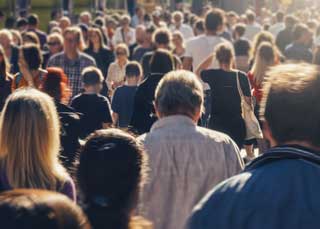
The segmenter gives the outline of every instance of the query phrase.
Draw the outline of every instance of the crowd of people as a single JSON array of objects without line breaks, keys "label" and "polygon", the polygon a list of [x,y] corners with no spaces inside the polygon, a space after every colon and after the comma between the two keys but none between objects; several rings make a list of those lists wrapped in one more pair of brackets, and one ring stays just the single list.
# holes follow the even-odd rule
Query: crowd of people
[{"label": "crowd of people", "polygon": [[138,6],[132,18],[126,14],[111,14],[82,12],[76,21],[59,14],[53,14],[46,33],[38,28],[41,23],[36,13],[21,17],[0,31],[0,221],[3,228],[96,229],[177,229],[234,228],[245,229],[268,228],[280,229],[319,228],[320,224],[316,218],[320,216],[317,179],[320,174],[320,108],[317,104],[320,96],[320,14],[317,8],[308,7],[291,12],[284,9],[274,13],[264,8],[258,16],[250,9],[242,15],[212,7],[204,7],[201,15],[197,15],[186,9],[171,12],[159,7],[150,13]]}]

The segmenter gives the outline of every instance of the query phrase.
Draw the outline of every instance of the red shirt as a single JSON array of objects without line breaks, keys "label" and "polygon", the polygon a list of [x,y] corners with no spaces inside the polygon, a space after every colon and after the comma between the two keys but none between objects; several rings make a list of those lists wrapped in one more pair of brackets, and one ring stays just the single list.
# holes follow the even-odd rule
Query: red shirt
[{"label": "red shirt", "polygon": [[257,103],[261,103],[260,102],[262,98],[263,93],[262,92],[262,88],[260,84],[259,86],[255,84],[254,77],[252,72],[248,72],[248,74],[247,75],[251,85],[252,89],[252,93],[255,98],[256,98],[257,102]]}]

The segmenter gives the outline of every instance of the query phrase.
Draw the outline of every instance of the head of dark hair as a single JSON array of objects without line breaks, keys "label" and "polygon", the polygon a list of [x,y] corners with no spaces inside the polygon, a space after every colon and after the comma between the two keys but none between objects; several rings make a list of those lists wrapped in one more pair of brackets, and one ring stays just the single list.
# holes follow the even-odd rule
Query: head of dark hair
[{"label": "head of dark hair", "polygon": [[247,27],[243,24],[239,23],[240,24],[236,24],[234,30],[238,35],[240,37],[241,37],[245,34],[246,28]]},{"label": "head of dark hair", "polygon": [[150,63],[150,69],[151,73],[156,73],[165,74],[173,70],[174,70],[174,60],[172,55],[169,51],[162,49],[158,49],[160,50],[155,51],[151,58]]},{"label": "head of dark hair", "polygon": [[300,39],[305,33],[309,32],[309,30],[307,26],[304,24],[300,23],[296,25],[295,25],[293,29],[293,39],[296,41]]},{"label": "head of dark hair", "polygon": [[144,152],[134,137],[124,131],[117,129],[110,129],[106,130],[99,130],[89,136],[80,155],[80,159],[77,174],[80,188],[84,197],[85,209],[94,227],[101,228],[128,228],[128,224],[131,211],[135,208],[142,183],[145,177],[146,158]]},{"label": "head of dark hair", "polygon": [[146,28],[146,33],[153,34],[156,30],[155,26],[151,25]]},{"label": "head of dark hair", "polygon": [[34,44],[29,43],[22,46],[22,50],[23,56],[30,70],[35,70],[39,69],[42,63],[42,55],[39,46],[35,44]]},{"label": "head of dark hair", "polygon": [[94,86],[102,83],[103,79],[103,76],[101,70],[95,67],[89,66],[91,67],[86,67],[82,72],[82,81],[85,86]]},{"label": "head of dark hair", "polygon": [[127,78],[134,77],[138,77],[142,75],[142,70],[141,66],[138,62],[134,61],[129,62],[126,66],[125,73],[126,71],[126,76]]},{"label": "head of dark hair", "polygon": [[281,11],[280,11],[276,13],[276,16],[277,22],[283,22],[284,18],[284,13]]},{"label": "head of dark hair", "polygon": [[204,32],[205,28],[205,23],[203,19],[198,19],[194,24],[194,28],[198,30],[199,31]]},{"label": "head of dark hair", "polygon": [[100,27],[104,27],[105,23],[105,21],[103,17],[97,17],[96,19],[95,17],[94,24]]},{"label": "head of dark hair", "polygon": [[218,45],[215,50],[216,57],[219,63],[222,64],[230,64],[232,61],[234,57],[234,52],[232,47],[227,43],[222,43]]},{"label": "head of dark hair", "polygon": [[153,39],[156,44],[161,45],[169,45],[170,41],[170,34],[168,30],[164,29],[157,29],[154,34],[154,39]]},{"label": "head of dark hair", "polygon": [[29,25],[35,26],[39,24],[39,20],[38,15],[34,14],[32,14],[28,16],[27,20]]},{"label": "head of dark hair", "polygon": [[0,211],[1,227],[6,228],[13,228],[38,229],[42,228],[51,229],[63,228],[78,229],[91,229],[90,225],[84,213],[80,208],[64,195],[58,193],[41,190],[34,190],[30,189],[26,190],[20,189],[10,191],[1,193],[0,196]]},{"label": "head of dark hair", "polygon": [[24,18],[18,18],[17,21],[16,26],[17,24],[17,28],[18,28],[28,25],[28,21]]},{"label": "head of dark hair", "polygon": [[277,144],[282,145],[292,141],[297,141],[306,142],[316,147],[320,147],[320,141],[319,137],[320,133],[320,107],[314,105],[318,103],[320,95],[320,80],[319,69],[317,66],[306,64],[287,64],[273,67],[267,74],[267,80],[263,87],[263,98],[261,102],[261,118],[266,120],[272,135]]},{"label": "head of dark hair", "polygon": [[287,28],[291,28],[294,27],[295,23],[296,25],[296,20],[294,16],[290,15],[289,15],[285,17],[285,24]]},{"label": "head of dark hair", "polygon": [[208,12],[205,17],[205,26],[206,30],[210,31],[217,32],[224,23],[224,11],[223,11],[219,9],[213,9]]},{"label": "head of dark hair", "polygon": [[8,16],[10,17],[7,17],[4,24],[5,24],[5,28],[9,29],[13,29],[15,25],[16,21],[15,17],[11,16]]}]

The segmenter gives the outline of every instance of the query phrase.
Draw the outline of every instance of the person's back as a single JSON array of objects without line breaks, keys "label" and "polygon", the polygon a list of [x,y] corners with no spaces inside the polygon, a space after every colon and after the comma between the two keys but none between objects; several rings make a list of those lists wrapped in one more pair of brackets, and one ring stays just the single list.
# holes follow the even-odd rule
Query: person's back
[{"label": "person's back", "polygon": [[293,42],[289,45],[286,48],[284,53],[286,57],[288,60],[299,61],[303,61],[309,63],[311,63],[313,58],[313,54],[312,53],[311,48],[308,47],[312,38],[312,34],[310,30],[308,29],[306,25],[302,24],[298,24],[294,27],[293,32]]},{"label": "person's back", "polygon": [[84,138],[94,131],[103,128],[105,124],[112,123],[109,100],[105,97],[99,94],[99,92],[102,88],[103,77],[101,71],[94,67],[89,67],[83,70],[82,76],[82,80],[84,84],[85,92],[78,95],[73,98],[71,102],[71,106],[78,112],[82,113],[83,115],[81,118],[80,138]]},{"label": "person's back", "polygon": [[[317,181],[320,174],[319,139],[318,141],[319,127],[313,124],[319,119],[319,108],[314,109],[314,104],[319,95],[320,77],[316,67],[304,64],[296,65],[291,64],[273,68],[268,74],[268,78],[264,88],[264,99],[261,105],[261,113],[264,117],[264,134],[271,144],[272,148],[266,153],[249,164],[245,171],[239,175],[235,176],[213,188],[195,208],[193,214],[190,219],[188,228],[192,229],[221,228],[228,228],[251,229],[260,228],[264,229],[271,228],[278,229],[319,228],[318,219],[320,215],[318,195],[320,188]],[[299,76],[295,72],[300,72]]]},{"label": "person's back", "polygon": [[145,80],[139,85],[135,95],[133,112],[130,124],[137,133],[141,134],[149,132],[150,128],[156,119],[153,105],[154,95],[155,90],[158,84],[162,78],[164,74],[173,70],[174,68],[173,58],[170,52],[163,50],[156,50],[151,59],[150,66],[151,72],[155,72],[153,74],[149,74]]},{"label": "person's back", "polygon": [[242,162],[239,155],[239,150],[235,144],[228,136],[211,130],[195,126],[199,117],[195,119],[203,101],[203,91],[200,83],[193,74],[182,71],[169,73],[160,82],[156,92],[155,104],[157,113],[160,118],[152,127],[150,133],[140,136],[140,140],[144,145],[148,154],[150,167],[152,168],[149,175],[149,181],[145,186],[139,211],[147,218],[154,222],[155,229],[183,229],[187,219],[190,214],[193,207],[208,190],[221,181],[241,171],[242,167]]},{"label": "person's back", "polygon": [[[209,12],[206,16],[205,22],[206,30],[206,34],[195,37],[187,41],[186,45],[186,49],[184,61],[183,66],[184,64],[184,69],[191,70],[191,67],[194,71],[197,69],[198,65],[202,63],[202,61],[206,59],[214,50],[217,45],[223,42],[227,42],[228,41],[218,35],[223,29],[223,18],[224,12],[216,9]],[[216,62],[214,62],[212,67],[216,67],[218,66]]]},{"label": "person's back", "polygon": [[139,80],[142,75],[142,69],[140,64],[136,62],[129,62],[126,67],[125,85],[117,88],[114,94],[112,99],[112,103],[111,107],[113,112],[112,114],[113,118],[113,123],[118,126],[122,128],[127,128],[130,123],[133,111],[134,99],[138,85]]},{"label": "person's back", "polygon": [[295,22],[295,18],[289,15],[285,17],[285,28],[279,32],[277,36],[276,37],[276,43],[281,52],[284,52],[286,47],[293,41],[293,29]]},{"label": "person's back", "polygon": [[248,22],[246,26],[246,30],[244,36],[244,37],[251,41],[253,41],[254,37],[262,30],[262,28],[256,21],[256,16],[254,12],[250,11],[249,10],[246,14],[246,17]]}]

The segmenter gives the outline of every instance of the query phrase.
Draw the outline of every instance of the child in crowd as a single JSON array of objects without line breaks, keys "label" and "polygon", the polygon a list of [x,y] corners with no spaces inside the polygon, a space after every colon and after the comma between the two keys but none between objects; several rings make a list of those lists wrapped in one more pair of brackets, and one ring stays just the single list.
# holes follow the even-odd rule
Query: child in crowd
[{"label": "child in crowd", "polygon": [[112,101],[112,108],[113,112],[112,116],[114,125],[119,127],[124,128],[128,127],[129,123],[130,123],[133,110],[134,101],[134,97],[137,89],[139,80],[142,75],[142,66],[137,62],[133,61],[126,65],[125,74],[125,84],[122,86],[116,89]]},{"label": "child in crowd", "polygon": [[112,124],[112,121],[110,109],[110,104],[107,98],[101,95],[100,92],[102,88],[103,77],[101,72],[98,68],[94,67],[88,67],[83,70],[82,75],[82,81],[84,88],[84,92],[74,97],[71,102],[71,106],[78,112],[82,113],[81,124],[80,137],[84,138],[94,131],[99,129],[104,128]]}]

